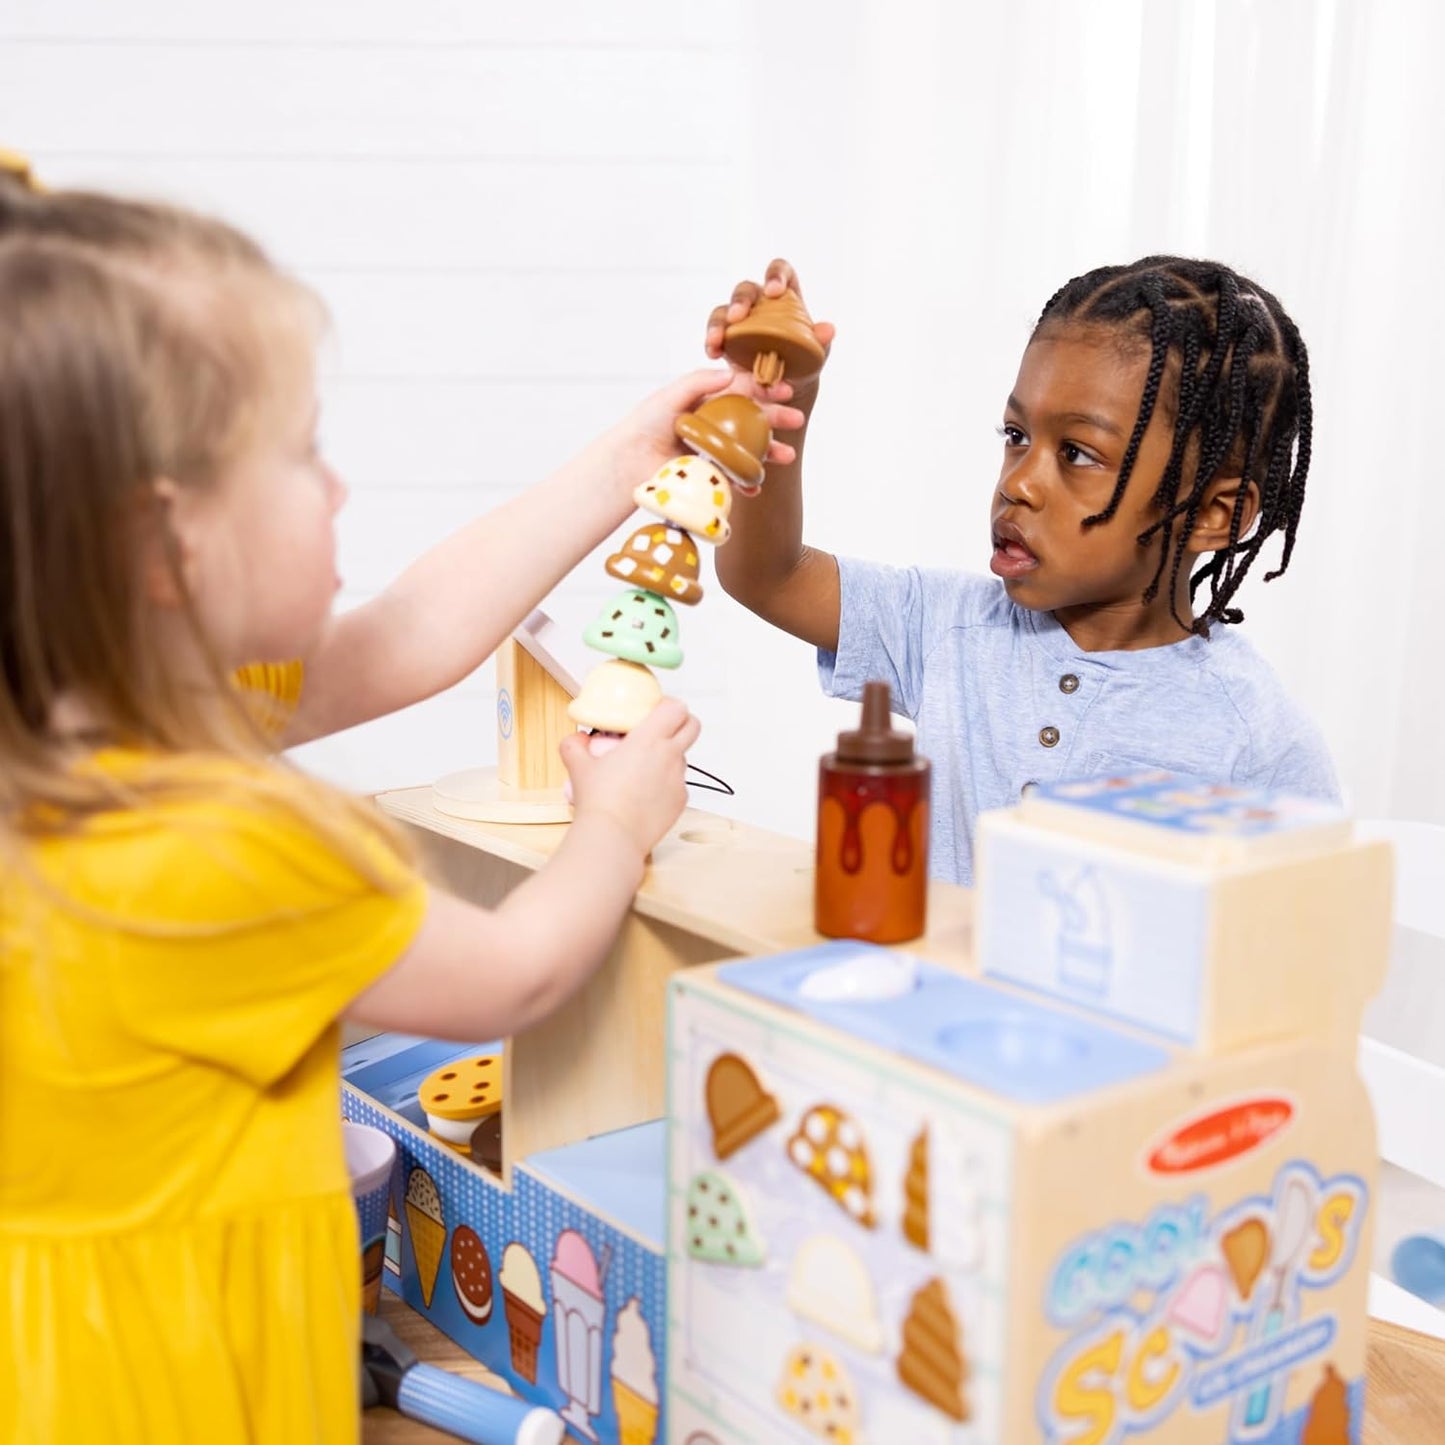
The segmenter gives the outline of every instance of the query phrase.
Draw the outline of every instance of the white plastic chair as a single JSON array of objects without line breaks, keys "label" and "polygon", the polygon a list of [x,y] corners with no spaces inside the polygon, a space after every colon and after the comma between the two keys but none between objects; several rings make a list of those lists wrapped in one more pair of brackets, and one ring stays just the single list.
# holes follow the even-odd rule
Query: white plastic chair
[{"label": "white plastic chair", "polygon": [[[1445,1240],[1445,826],[1409,821],[1361,822],[1359,836],[1389,840],[1395,847],[1394,939],[1389,972],[1382,992],[1366,1012],[1359,1053],[1360,1068],[1375,1109],[1382,1162],[1380,1217],[1388,1217],[1392,1204],[1406,1214],[1413,1203],[1418,1228],[1423,1205],[1425,1230]],[[1370,1314],[1445,1339],[1445,1313],[1413,1295],[1380,1273],[1371,1273]]]}]

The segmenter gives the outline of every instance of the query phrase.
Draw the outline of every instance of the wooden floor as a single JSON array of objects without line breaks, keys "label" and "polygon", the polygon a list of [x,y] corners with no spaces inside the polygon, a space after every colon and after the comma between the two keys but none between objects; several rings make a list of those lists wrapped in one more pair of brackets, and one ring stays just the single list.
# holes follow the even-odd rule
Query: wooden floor
[{"label": "wooden floor", "polygon": [[[1389,1324],[1370,1321],[1367,1363],[1367,1414],[1363,1445],[1437,1445],[1445,1440],[1445,1343]],[[383,1291],[382,1314],[420,1358],[476,1380],[488,1381],[495,1378],[456,1345],[388,1291]],[[452,1438],[380,1407],[364,1416],[363,1445],[441,1445]]]}]

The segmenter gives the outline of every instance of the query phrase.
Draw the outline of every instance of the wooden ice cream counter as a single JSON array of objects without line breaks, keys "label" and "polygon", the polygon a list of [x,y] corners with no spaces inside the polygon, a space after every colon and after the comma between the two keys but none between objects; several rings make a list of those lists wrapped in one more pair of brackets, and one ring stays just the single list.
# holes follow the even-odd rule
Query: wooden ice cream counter
[{"label": "wooden ice cream counter", "polygon": [[[533,1154],[668,1115],[665,1439],[684,1445],[742,1445],[742,1441],[1092,1445],[1142,1438],[1190,1444],[1344,1445],[1362,1439],[1367,1277],[1376,1161],[1374,1126],[1353,1059],[1361,1009],[1383,974],[1389,935],[1390,861],[1384,846],[1355,844],[1347,825],[1278,799],[1211,797],[1165,777],[1142,777],[1066,797],[1042,793],[984,823],[978,897],[935,884],[927,936],[896,951],[824,941],[811,931],[812,846],[692,811],[658,848],[618,944],[601,972],[560,1015],[506,1045],[503,1175]],[[471,823],[435,809],[430,788],[383,794],[384,809],[414,827],[433,874],[464,896],[494,904],[558,845],[563,827]]]}]

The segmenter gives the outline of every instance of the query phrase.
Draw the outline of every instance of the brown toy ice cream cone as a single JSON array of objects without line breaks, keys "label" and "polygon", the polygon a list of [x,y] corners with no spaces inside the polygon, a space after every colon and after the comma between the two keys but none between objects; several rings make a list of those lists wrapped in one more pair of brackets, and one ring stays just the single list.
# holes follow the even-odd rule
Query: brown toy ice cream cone
[{"label": "brown toy ice cream cone", "polygon": [[748,316],[726,329],[723,344],[724,354],[737,365],[750,370],[761,385],[768,386],[785,379],[795,384],[809,381],[821,370],[826,354],[814,331],[812,319],[798,294],[790,289],[778,297],[761,296],[754,304]]}]

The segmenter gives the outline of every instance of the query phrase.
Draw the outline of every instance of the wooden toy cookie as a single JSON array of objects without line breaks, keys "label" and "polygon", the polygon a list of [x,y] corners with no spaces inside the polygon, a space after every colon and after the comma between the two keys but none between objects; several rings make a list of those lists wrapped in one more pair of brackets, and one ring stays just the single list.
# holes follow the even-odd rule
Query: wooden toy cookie
[{"label": "wooden toy cookie", "polygon": [[459,1153],[469,1154],[473,1135],[481,1121],[499,1113],[503,1100],[501,1055],[484,1055],[451,1062],[432,1072],[418,1088],[418,1101],[426,1114],[430,1132]]}]

